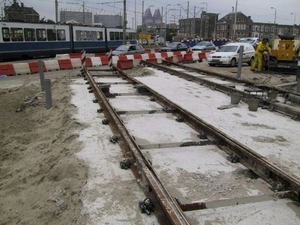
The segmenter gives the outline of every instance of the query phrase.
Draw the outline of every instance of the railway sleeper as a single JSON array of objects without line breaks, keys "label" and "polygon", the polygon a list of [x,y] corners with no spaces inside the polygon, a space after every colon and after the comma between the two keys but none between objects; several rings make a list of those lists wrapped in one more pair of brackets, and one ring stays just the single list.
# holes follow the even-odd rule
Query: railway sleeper
[{"label": "railway sleeper", "polygon": [[181,209],[184,211],[189,211],[207,209],[213,209],[221,207],[226,207],[244,204],[248,204],[266,201],[281,199],[287,198],[291,195],[291,191],[279,191],[273,194],[268,194],[253,196],[237,198],[225,199],[210,201],[204,202],[206,201],[201,201],[188,204],[180,204]]}]

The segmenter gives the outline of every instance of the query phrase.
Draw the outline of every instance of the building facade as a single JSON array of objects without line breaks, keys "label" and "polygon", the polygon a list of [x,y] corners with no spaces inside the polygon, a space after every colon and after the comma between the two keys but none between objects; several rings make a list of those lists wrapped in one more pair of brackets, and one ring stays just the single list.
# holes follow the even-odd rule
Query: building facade
[{"label": "building facade", "polygon": [[260,23],[254,22],[252,27],[252,37],[256,37],[261,39],[264,38],[268,38],[270,39],[274,37],[274,35],[294,36],[299,36],[300,34],[299,29],[300,31],[300,26],[294,25],[289,25],[275,24],[275,26],[274,27],[274,23]]},{"label": "building facade", "polygon": [[69,11],[61,10],[60,13],[60,22],[62,23],[66,23],[69,21],[76,21],[76,22],[88,25],[92,25],[93,24],[92,17],[92,12],[74,11]]},{"label": "building facade", "polygon": [[[216,28],[216,38],[219,39],[231,39],[233,40],[244,37],[252,37],[252,30],[253,22],[250,16],[247,16],[240,12],[235,13],[230,13],[221,18],[217,23]],[[236,19],[235,17],[236,14]]]},{"label": "building facade", "polygon": [[230,39],[234,40],[245,37],[256,37],[260,39],[265,37],[271,39],[275,35],[300,36],[300,25],[285,25],[270,23],[253,22],[250,16],[246,16],[246,15],[240,12],[234,13],[230,13],[218,20],[218,14],[208,13],[203,11],[200,18],[196,18],[184,19],[179,20],[179,33],[188,39],[198,37],[202,39]]},{"label": "building facade", "polygon": [[121,15],[109,15],[98,14],[94,15],[94,23],[95,25],[99,25],[107,27],[123,27],[123,19]]},{"label": "building facade", "polygon": [[179,33],[180,35],[185,37],[188,39],[198,37],[196,38],[209,39],[214,39],[216,36],[216,26],[218,19],[218,15],[220,14],[214,13],[208,13],[204,11],[202,11],[200,18],[196,18],[180,19],[179,22]]},{"label": "building facade", "polygon": [[18,4],[16,0],[13,0],[13,1],[12,5],[8,6],[5,6],[4,11],[5,13],[4,20],[9,21],[26,22],[37,23],[40,21],[40,17],[39,15],[33,8],[29,7],[25,7],[23,3],[21,3],[21,5]]}]

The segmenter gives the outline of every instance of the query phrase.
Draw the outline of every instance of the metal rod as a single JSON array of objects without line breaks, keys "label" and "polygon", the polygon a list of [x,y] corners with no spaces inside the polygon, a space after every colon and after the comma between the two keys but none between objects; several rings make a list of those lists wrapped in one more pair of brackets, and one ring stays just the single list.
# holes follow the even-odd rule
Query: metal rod
[{"label": "metal rod", "polygon": [[51,86],[51,80],[49,79],[45,79],[45,90],[46,104],[46,108],[48,109],[52,107],[52,101]]},{"label": "metal rod", "polygon": [[43,64],[41,60],[38,60],[38,64],[40,79],[42,92],[43,91],[45,90],[45,84],[44,73]]},{"label": "metal rod", "polygon": [[241,73],[243,60],[244,47],[242,44],[239,49],[239,54],[238,65],[237,78],[240,78],[241,77]]}]

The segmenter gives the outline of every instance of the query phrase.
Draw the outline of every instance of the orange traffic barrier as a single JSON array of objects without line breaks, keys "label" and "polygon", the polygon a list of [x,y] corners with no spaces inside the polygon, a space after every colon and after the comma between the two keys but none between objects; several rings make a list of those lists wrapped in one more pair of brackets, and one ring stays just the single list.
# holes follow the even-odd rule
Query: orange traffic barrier
[{"label": "orange traffic barrier", "polygon": [[127,61],[128,60],[126,55],[120,55],[122,56],[118,56],[118,61]]},{"label": "orange traffic barrier", "polygon": [[183,60],[183,56],[180,54],[176,55],[173,57],[177,57],[178,62],[182,62]]},{"label": "orange traffic barrier", "polygon": [[118,60],[117,65],[118,68],[124,70],[128,69],[132,69],[134,67],[133,62],[133,60]]},{"label": "orange traffic barrier", "polygon": [[184,54],[183,61],[186,62],[192,62],[193,60],[192,54],[188,53],[186,54]]},{"label": "orange traffic barrier", "polygon": [[156,57],[155,53],[150,53],[148,54],[149,58],[150,59],[156,59]]},{"label": "orange traffic barrier", "polygon": [[62,60],[58,60],[59,66],[61,70],[69,69],[73,69],[72,64],[70,59],[60,59]]},{"label": "orange traffic barrier", "polygon": [[81,53],[70,53],[69,55],[71,59],[74,58],[81,58]]},{"label": "orange traffic barrier", "polygon": [[109,63],[109,57],[105,56],[100,56],[100,58],[103,66],[104,65],[108,65]]},{"label": "orange traffic barrier", "polygon": [[154,64],[158,64],[158,60],[155,58],[148,58],[150,59],[146,59],[146,61]]},{"label": "orange traffic barrier", "polygon": [[200,52],[199,54],[198,52],[199,61],[202,61],[205,57],[205,53],[204,52]]},{"label": "orange traffic barrier", "polygon": [[142,59],[142,55],[140,54],[136,54],[132,56],[135,58],[133,59]]},{"label": "orange traffic barrier", "polygon": [[14,64],[2,64],[4,65],[0,65],[0,75],[3,75],[12,76],[16,75],[13,65]]},{"label": "orange traffic barrier", "polygon": [[[38,73],[39,71],[38,62],[29,62],[29,66],[31,73]],[[43,71],[46,72],[47,71],[45,65],[45,64],[46,63],[42,62],[43,67]]]},{"label": "orange traffic barrier", "polygon": [[177,55],[181,55],[181,53],[182,52],[177,51],[173,52],[173,54],[179,56]]},{"label": "orange traffic barrier", "polygon": [[86,58],[86,67],[93,67],[93,66],[91,58]]},{"label": "orange traffic barrier", "polygon": [[164,58],[168,58],[168,53],[166,52],[161,52],[161,57]]},{"label": "orange traffic barrier", "polygon": [[170,57],[166,57],[165,60],[169,62],[174,62],[174,57],[172,56]]}]

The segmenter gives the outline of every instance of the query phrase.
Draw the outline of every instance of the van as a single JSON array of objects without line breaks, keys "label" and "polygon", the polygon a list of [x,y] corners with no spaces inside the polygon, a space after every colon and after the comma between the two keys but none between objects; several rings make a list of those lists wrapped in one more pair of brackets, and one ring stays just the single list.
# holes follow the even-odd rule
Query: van
[{"label": "van", "polygon": [[248,43],[238,42],[234,43],[230,43],[224,46],[215,52],[209,55],[207,59],[209,66],[221,65],[225,65],[234,67],[237,65],[239,58],[240,47],[243,46],[244,48],[243,59],[243,63],[247,63],[250,67],[254,60],[255,50],[252,44]]}]

